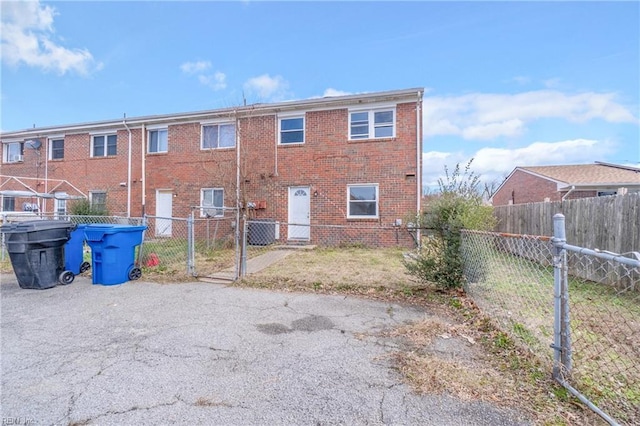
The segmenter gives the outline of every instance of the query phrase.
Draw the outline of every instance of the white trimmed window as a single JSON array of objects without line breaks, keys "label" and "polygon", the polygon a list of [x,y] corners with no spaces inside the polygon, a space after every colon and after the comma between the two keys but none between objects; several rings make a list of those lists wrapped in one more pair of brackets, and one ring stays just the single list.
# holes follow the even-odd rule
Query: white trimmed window
[{"label": "white trimmed window", "polygon": [[117,153],[117,134],[111,134],[109,135],[96,135],[92,136],[91,149],[91,156],[96,157],[115,156]]},{"label": "white trimmed window", "polygon": [[2,200],[2,211],[7,212],[11,212],[15,211],[15,197],[9,196],[3,196],[5,195],[1,196]]},{"label": "white trimmed window", "polygon": [[225,124],[206,124],[202,126],[201,149],[211,149],[230,148],[235,147],[235,141],[236,137],[235,128],[235,124],[231,123]]},{"label": "white trimmed window", "polygon": [[366,139],[387,138],[395,137],[395,114],[396,116],[395,106],[390,108],[385,108],[362,111],[349,111],[349,139],[352,140]]},{"label": "white trimmed window", "polygon": [[106,191],[91,191],[89,194],[90,204],[93,209],[102,211],[106,211],[107,195]]},{"label": "white trimmed window", "polygon": [[304,143],[304,116],[300,117],[288,117],[279,119],[279,144],[300,144]]},{"label": "white trimmed window", "polygon": [[148,153],[161,153],[168,152],[168,131],[165,127],[165,129],[157,129],[149,130],[148,135]]},{"label": "white trimmed window", "polygon": [[24,143],[22,142],[13,142],[9,143],[5,143],[3,146],[3,163],[14,163],[23,161],[23,157]]},{"label": "white trimmed window", "polygon": [[49,160],[64,159],[64,141],[63,137],[58,139],[49,139]]},{"label": "white trimmed window", "polygon": [[201,191],[201,217],[222,217],[224,214],[224,189],[220,188],[203,188]]},{"label": "white trimmed window", "polygon": [[[61,199],[55,198],[55,218],[58,219],[67,215],[67,200],[63,198]],[[63,192],[58,192],[54,195],[61,197],[65,197],[67,194]]]},{"label": "white trimmed window", "polygon": [[357,184],[355,185],[348,185],[348,211],[347,218],[378,218],[379,210],[379,189],[378,184]]}]

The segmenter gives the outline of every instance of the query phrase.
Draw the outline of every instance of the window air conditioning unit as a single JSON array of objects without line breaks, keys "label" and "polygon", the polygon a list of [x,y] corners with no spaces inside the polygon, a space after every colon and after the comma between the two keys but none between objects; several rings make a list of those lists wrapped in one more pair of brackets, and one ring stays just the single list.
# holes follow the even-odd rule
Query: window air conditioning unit
[{"label": "window air conditioning unit", "polygon": [[9,162],[23,162],[23,155],[13,155],[9,157]]}]

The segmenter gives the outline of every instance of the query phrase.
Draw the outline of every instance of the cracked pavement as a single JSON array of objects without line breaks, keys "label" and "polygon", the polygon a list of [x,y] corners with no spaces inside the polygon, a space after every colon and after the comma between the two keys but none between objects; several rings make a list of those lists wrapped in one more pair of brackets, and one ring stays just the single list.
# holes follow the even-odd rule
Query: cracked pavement
[{"label": "cracked pavement", "polygon": [[7,418],[34,425],[188,424],[193,425],[317,425],[334,424],[367,425],[397,424],[472,425],[528,424],[527,420],[516,413],[478,402],[465,402],[445,395],[415,395],[392,366],[389,355],[398,348],[392,343],[381,344],[374,333],[431,315],[423,309],[350,297],[244,289],[206,283],[162,284],[132,282],[115,286],[92,285],[90,279],[78,276],[73,284],[45,290],[20,290],[14,276],[4,275],[0,284],[1,306],[1,410],[4,424]]}]

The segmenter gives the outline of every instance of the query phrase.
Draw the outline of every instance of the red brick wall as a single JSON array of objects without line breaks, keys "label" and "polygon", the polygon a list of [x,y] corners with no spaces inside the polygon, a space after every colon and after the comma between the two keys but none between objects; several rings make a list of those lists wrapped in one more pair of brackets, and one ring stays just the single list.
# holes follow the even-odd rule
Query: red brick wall
[{"label": "red brick wall", "polygon": [[517,169],[493,196],[493,205],[508,205],[510,200],[513,200],[513,204],[519,204],[535,202],[543,202],[547,197],[552,201],[557,201],[561,199],[561,195],[557,190],[557,185],[556,183]]},{"label": "red brick wall", "polygon": [[[552,201],[559,201],[566,195],[568,191],[557,191],[557,185],[556,183],[520,170],[516,170],[493,197],[493,206],[508,205],[510,200],[514,200],[512,204],[520,204],[538,202],[544,202],[547,197]],[[581,191],[577,190],[570,192],[566,199],[575,199],[593,197],[597,196],[597,191],[593,190],[589,191]]]},{"label": "red brick wall", "polygon": [[[309,186],[311,190],[310,208],[311,224],[390,226],[398,219],[404,219],[417,211],[416,102],[396,105],[396,137],[376,140],[348,141],[348,109],[339,109],[307,112],[305,116],[305,143],[298,145],[277,145],[277,118],[274,114],[250,116],[240,119],[236,130],[239,134],[241,159],[241,201],[258,203],[263,200],[265,208],[246,211],[250,218],[271,218],[284,223],[288,221],[288,187],[293,186]],[[173,193],[173,217],[187,217],[192,207],[200,204],[200,189],[205,188],[225,188],[225,206],[235,206],[236,180],[236,149],[200,150],[201,123],[179,123],[168,126],[168,153],[146,154],[146,214],[155,215],[156,189],[169,190]],[[87,195],[90,191],[107,191],[108,210],[114,215],[125,215],[127,207],[127,188],[119,184],[127,181],[127,165],[129,132],[119,129],[117,153],[114,157],[90,158],[91,135],[87,133],[65,135],[65,159],[48,162],[48,178],[66,179]],[[347,184],[379,184],[379,219],[347,219]],[[142,128],[132,128],[132,155],[131,216],[142,216]],[[25,164],[3,165],[2,174],[35,175],[33,152],[25,151]],[[389,232],[390,238],[382,237],[382,244],[396,244],[399,238],[396,232]],[[403,231],[399,243],[411,244],[410,236]]]}]

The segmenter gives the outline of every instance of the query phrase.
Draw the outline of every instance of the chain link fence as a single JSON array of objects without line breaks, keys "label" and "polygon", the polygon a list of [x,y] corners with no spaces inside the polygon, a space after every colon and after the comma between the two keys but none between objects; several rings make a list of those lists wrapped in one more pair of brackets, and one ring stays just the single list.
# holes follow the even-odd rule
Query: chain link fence
[{"label": "chain link fence", "polygon": [[471,231],[465,230],[462,234],[462,252],[466,281],[466,290],[482,310],[500,323],[502,329],[526,345],[552,367],[554,378],[611,424],[640,424],[640,291],[640,254],[632,253],[625,256],[568,245],[556,230],[556,237],[533,236]]}]

